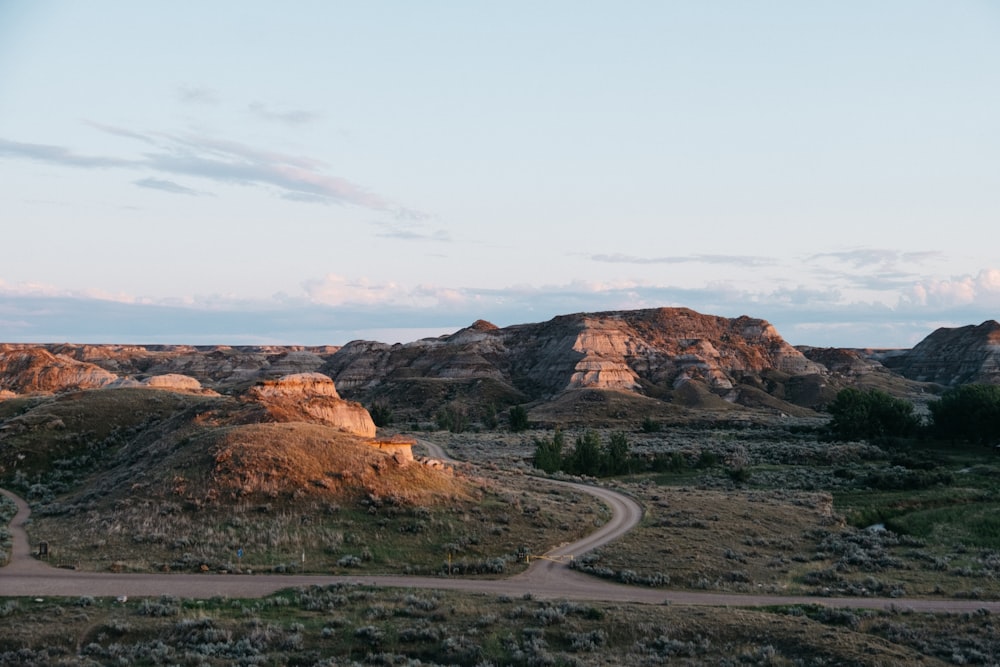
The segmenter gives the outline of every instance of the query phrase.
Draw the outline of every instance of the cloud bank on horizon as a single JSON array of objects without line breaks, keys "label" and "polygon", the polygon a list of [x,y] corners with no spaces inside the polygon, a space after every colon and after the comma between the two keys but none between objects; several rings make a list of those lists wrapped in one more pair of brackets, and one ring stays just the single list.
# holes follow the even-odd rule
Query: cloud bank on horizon
[{"label": "cloud bank on horizon", "polygon": [[85,6],[67,1],[0,5],[0,202],[5,253],[0,268],[0,342],[69,342],[342,344],[357,337],[399,342],[452,332],[481,318],[503,326],[574,312],[681,306],[709,314],[766,318],[793,345],[909,347],[937,328],[1000,319],[1000,196],[995,167],[1000,135],[1000,9],[988,2],[849,1],[822,6],[799,3],[530,3],[478,6],[300,2],[290,8],[225,0],[195,9],[157,1],[133,5],[98,0]]}]

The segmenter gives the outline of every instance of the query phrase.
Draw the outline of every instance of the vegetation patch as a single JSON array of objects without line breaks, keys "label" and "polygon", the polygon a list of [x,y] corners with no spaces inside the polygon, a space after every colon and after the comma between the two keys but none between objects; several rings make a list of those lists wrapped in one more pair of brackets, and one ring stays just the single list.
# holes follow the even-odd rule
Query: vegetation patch
[{"label": "vegetation patch", "polygon": [[660,664],[793,665],[865,664],[896,665],[991,664],[1000,659],[1000,628],[989,613],[956,615],[840,610],[804,606],[757,610],[548,600],[428,590],[375,589],[354,585],[338,584],[289,589],[262,599],[187,600],[168,596],[132,599],[122,603],[109,598],[0,598],[4,627],[0,635],[0,664],[47,665],[135,664],[140,665],[341,665],[346,664],[417,665],[649,665]]}]

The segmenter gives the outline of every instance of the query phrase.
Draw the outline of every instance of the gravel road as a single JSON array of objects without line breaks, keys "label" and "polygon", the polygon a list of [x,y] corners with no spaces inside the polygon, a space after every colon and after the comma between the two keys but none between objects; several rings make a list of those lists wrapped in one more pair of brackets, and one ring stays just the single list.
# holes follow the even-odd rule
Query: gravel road
[{"label": "gravel road", "polygon": [[[563,485],[598,497],[612,508],[612,518],[593,533],[577,541],[559,546],[533,562],[525,572],[508,578],[495,580],[385,575],[366,576],[194,574],[120,574],[59,569],[33,558],[24,525],[30,513],[27,503],[11,492],[0,488],[0,493],[14,500],[19,509],[10,526],[13,542],[11,563],[0,569],[0,596],[157,596],[166,594],[197,599],[221,596],[236,598],[265,596],[283,588],[344,582],[391,587],[455,590],[519,596],[529,593],[536,598],[595,600],[657,604],[668,603],[694,605],[751,607],[790,604],[814,604],[834,607],[888,609],[892,608],[942,612],[967,612],[984,609],[1000,613],[1000,601],[908,598],[848,598],[712,593],[624,586],[582,574],[570,568],[558,557],[583,554],[623,535],[641,520],[642,508],[627,496],[604,488],[567,482],[539,479],[539,483]],[[420,440],[431,456],[453,464],[459,464],[436,444]]]}]

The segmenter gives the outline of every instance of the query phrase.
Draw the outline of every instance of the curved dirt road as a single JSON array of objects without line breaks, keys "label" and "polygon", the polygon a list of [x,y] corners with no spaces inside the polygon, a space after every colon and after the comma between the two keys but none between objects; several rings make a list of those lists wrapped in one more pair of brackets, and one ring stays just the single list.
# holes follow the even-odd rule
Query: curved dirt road
[{"label": "curved dirt road", "polygon": [[[982,609],[1000,613],[1000,601],[933,599],[848,598],[754,595],[676,591],[625,586],[581,574],[564,564],[550,560],[536,560],[525,572],[505,579],[487,580],[387,575],[357,576],[291,575],[164,574],[122,574],[73,571],[55,568],[33,558],[23,525],[30,511],[26,503],[14,494],[0,488],[1,493],[17,502],[18,512],[11,522],[10,531],[13,536],[12,561],[0,570],[0,596],[157,596],[166,594],[197,599],[215,597],[260,597],[290,587],[344,583],[410,588],[456,590],[515,596],[528,593],[541,598],[596,600],[661,604],[668,601],[679,604],[740,607],[813,604],[836,607],[884,609],[900,608],[929,612],[969,612]],[[592,535],[549,551],[546,556],[579,555],[621,536],[641,519],[641,508],[631,499],[609,490],[577,483],[546,481],[595,495],[611,506],[614,517]],[[457,464],[437,444],[421,441],[433,457]]]}]

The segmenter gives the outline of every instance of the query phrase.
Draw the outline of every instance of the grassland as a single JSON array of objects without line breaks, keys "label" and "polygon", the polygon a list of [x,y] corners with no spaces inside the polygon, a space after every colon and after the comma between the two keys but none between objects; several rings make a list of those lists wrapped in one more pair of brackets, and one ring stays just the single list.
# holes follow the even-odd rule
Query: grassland
[{"label": "grassland", "polygon": [[[536,554],[605,522],[607,509],[583,493],[546,488],[531,465],[535,439],[550,431],[423,434],[475,466],[433,478],[434,485],[368,457],[372,453],[308,425],[242,425],[225,420],[228,398],[134,391],[100,395],[89,406],[70,397],[0,403],[6,427],[0,449],[3,481],[31,499],[35,512],[30,536],[48,541],[54,562],[92,570],[437,573],[450,564],[456,574],[493,577],[518,571],[514,552],[523,545]],[[760,610],[560,602],[336,586],[285,592],[263,600],[130,600],[125,606],[103,599],[54,600],[0,599],[0,664],[453,664],[462,665],[719,664],[826,665],[996,664],[1000,659],[997,625],[989,614],[945,615],[867,612],[799,606]],[[628,474],[596,481],[633,495],[646,509],[643,523],[624,538],[578,560],[574,567],[594,575],[643,586],[759,593],[994,599],[1000,597],[1000,505],[995,482],[1000,465],[993,450],[933,442],[837,443],[819,439],[820,420],[790,419],[768,424],[675,424],[647,433],[636,423],[626,432],[632,454]],[[316,458],[322,441],[340,458]],[[582,430],[566,430],[570,446]]]},{"label": "grassland", "polygon": [[[979,599],[1000,598],[1000,499],[995,486],[1000,463],[991,449],[932,442],[849,443],[825,442],[818,437],[819,422],[795,421],[783,424],[712,427],[675,426],[655,433],[628,432],[634,462],[632,474],[599,480],[637,498],[646,510],[642,524],[622,539],[582,558],[577,565],[582,571],[625,582],[682,589],[868,596],[945,596]],[[451,448],[458,456],[529,471],[535,439],[544,433],[449,435]],[[653,459],[665,462],[659,471],[647,469]],[[570,445],[581,431],[568,431],[565,438]],[[741,474],[732,474],[737,461]]]},{"label": "grassland", "polygon": [[995,664],[1000,657],[1000,623],[987,613],[957,615],[839,610],[802,606],[755,610],[554,601],[445,592],[374,589],[352,585],[289,589],[263,599],[217,599],[194,601],[170,597],[134,599],[121,603],[105,598],[44,599],[0,598],[0,664],[7,665],[450,665],[776,665],[896,665]]}]

